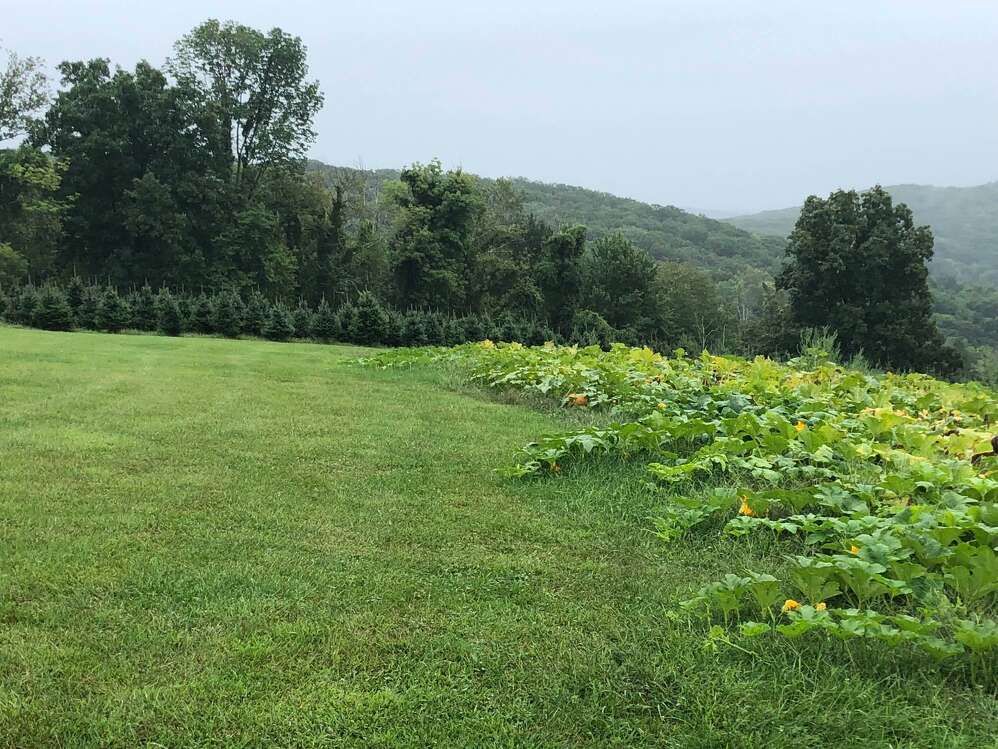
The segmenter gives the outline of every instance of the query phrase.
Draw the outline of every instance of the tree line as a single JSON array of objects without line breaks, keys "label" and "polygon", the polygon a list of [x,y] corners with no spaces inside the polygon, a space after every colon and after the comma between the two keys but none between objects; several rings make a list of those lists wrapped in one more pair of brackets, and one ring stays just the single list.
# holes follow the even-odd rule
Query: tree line
[{"label": "tree line", "polygon": [[[123,327],[385,343],[422,341],[421,325],[428,341],[444,343],[483,334],[601,343],[612,339],[660,346],[778,355],[794,351],[803,330],[826,326],[835,329],[848,357],[861,354],[877,365],[955,375],[963,366],[959,352],[946,346],[933,321],[924,265],[932,253],[932,234],[879,188],[861,195],[847,191],[808,200],[788,244],[784,271],[774,280],[756,276],[725,287],[688,262],[659,262],[621,233],[605,233],[593,242],[583,225],[556,226],[525,209],[524,193],[511,180],[483,180],[433,161],[413,164],[373,193],[356,174],[328,183],[304,167],[323,93],[309,76],[306,47],[297,36],[211,20],[182,37],[161,69],[144,61],[126,71],[103,59],[60,63],[61,86],[50,102],[41,95],[38,61],[10,58],[0,96],[0,135],[25,134],[22,146],[0,152],[0,277],[7,320],[50,328],[53,308],[60,325],[110,330]],[[356,310],[365,310],[374,332],[354,334]],[[294,324],[296,318],[326,320],[320,336]]]}]

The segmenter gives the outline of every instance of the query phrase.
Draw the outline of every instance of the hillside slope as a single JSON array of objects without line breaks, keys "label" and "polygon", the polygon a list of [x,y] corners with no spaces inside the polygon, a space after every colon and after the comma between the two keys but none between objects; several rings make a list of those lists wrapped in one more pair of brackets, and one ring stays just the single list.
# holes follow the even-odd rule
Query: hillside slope
[{"label": "hillside slope", "polygon": [[[974,187],[940,187],[920,185],[895,185],[886,187],[896,201],[906,203],[912,210],[917,222],[931,226],[935,236],[935,257],[931,266],[935,276],[952,276],[964,281],[982,284],[998,284],[998,181]],[[724,219],[724,222],[752,232],[786,237],[792,229],[800,210],[799,206]]]},{"label": "hillside slope", "polygon": [[[552,225],[581,224],[587,225],[591,239],[619,231],[657,259],[689,262],[721,278],[727,278],[751,269],[774,273],[779,267],[785,242],[781,236],[761,236],[725,223],[670,206],[659,206],[576,186],[544,183],[515,177],[512,182],[524,194],[526,209]],[[398,178],[398,170],[359,170],[311,161],[308,168],[319,173],[331,184],[341,179],[364,180],[370,198],[375,195],[385,181]]]}]

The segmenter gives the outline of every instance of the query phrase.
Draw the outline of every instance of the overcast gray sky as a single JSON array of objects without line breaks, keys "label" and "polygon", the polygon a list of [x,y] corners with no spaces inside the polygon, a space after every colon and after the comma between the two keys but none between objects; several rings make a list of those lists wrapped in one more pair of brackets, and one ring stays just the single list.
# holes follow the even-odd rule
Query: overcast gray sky
[{"label": "overcast gray sky", "polygon": [[317,121],[316,159],[338,164],[392,167],[433,157],[487,176],[516,175],[595,188],[648,201],[715,211],[746,211],[795,205],[808,193],[899,182],[968,185],[998,180],[998,3],[953,0],[717,1],[474,0],[172,1],[118,0],[0,0],[0,40],[20,54],[42,56],[48,63],[101,56],[130,68],[140,57],[160,65],[176,39],[205,18],[233,19],[262,29],[277,26],[302,37],[309,47],[312,73],[321,83],[327,102]]}]

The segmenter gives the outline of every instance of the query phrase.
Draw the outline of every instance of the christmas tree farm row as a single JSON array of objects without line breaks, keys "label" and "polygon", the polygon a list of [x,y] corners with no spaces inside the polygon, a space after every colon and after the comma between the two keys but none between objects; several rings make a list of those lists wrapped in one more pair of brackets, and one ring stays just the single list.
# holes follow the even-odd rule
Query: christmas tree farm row
[{"label": "christmas tree farm row", "polygon": [[[389,346],[452,345],[489,338],[535,344],[560,338],[545,324],[504,313],[496,318],[474,315],[455,317],[438,312],[387,309],[372,293],[361,292],[355,300],[334,308],[324,300],[314,307],[302,302],[294,307],[269,300],[257,291],[245,295],[232,291],[190,294],[164,288],[154,292],[148,285],[125,294],[110,286],[87,284],[75,277],[67,284],[26,285],[0,291],[0,318],[5,322],[43,329],[66,331],[80,329],[117,333],[126,330],[156,332],[173,336],[188,334],[217,335],[228,337],[251,336],[280,341],[295,339]],[[583,319],[571,337],[581,343],[601,343],[612,332]]]}]

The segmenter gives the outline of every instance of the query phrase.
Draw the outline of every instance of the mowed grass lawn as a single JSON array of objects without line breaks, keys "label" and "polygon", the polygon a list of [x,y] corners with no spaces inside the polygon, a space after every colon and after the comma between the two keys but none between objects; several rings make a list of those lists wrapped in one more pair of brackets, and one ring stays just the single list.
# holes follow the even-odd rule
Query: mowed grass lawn
[{"label": "mowed grass lawn", "polygon": [[648,531],[657,499],[643,484],[641,466],[597,465],[558,479],[516,481],[493,472],[513,459],[517,446],[564,424],[563,418],[460,388],[436,371],[376,372],[350,363],[362,350],[342,347],[208,339],[47,333],[0,326],[0,745],[12,747],[142,746],[543,747],[601,746],[984,747],[996,745],[998,710],[990,687],[877,647],[821,641],[710,642],[704,628],[667,615],[693,587],[780,548],[708,535],[666,547]]}]

